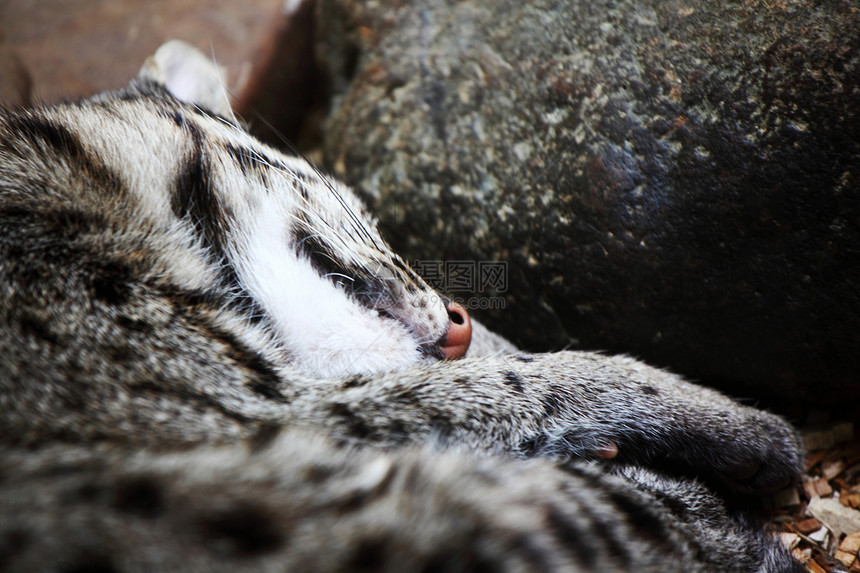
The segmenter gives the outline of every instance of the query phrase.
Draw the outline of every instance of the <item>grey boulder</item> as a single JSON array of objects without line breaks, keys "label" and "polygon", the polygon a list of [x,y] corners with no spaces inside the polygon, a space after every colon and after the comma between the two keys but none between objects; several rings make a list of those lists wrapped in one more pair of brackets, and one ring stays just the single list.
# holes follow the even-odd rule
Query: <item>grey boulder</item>
[{"label": "grey boulder", "polygon": [[[465,263],[465,280],[442,284],[489,326],[524,347],[538,350],[569,346],[625,352],[746,396],[775,396],[826,403],[860,397],[860,136],[860,13],[851,1],[670,1],[438,0],[389,3],[325,0],[319,5],[319,49],[335,97],[325,133],[325,162],[372,203],[396,248],[434,275],[446,263]],[[503,280],[484,280],[481,271],[495,265]]]}]

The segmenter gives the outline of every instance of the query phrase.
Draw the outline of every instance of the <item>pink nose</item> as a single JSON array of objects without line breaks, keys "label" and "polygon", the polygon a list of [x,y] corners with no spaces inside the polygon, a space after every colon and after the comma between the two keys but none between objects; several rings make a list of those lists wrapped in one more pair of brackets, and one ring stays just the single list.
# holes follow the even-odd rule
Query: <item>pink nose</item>
[{"label": "pink nose", "polygon": [[469,316],[465,309],[459,304],[455,302],[449,302],[447,306],[447,310],[450,321],[448,331],[442,344],[441,349],[443,354],[446,359],[456,359],[465,356],[471,341],[472,329]]}]

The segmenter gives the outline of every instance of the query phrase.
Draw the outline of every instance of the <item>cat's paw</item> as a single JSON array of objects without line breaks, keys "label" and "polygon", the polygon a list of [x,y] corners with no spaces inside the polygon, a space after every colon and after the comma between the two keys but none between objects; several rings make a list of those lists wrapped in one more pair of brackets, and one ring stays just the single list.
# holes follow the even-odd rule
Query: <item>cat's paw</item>
[{"label": "cat's paw", "polygon": [[761,495],[767,495],[799,481],[802,472],[804,455],[802,443],[798,433],[786,422],[777,416],[759,411],[751,411],[736,430],[724,436],[714,445],[711,457],[715,470],[735,487]]}]

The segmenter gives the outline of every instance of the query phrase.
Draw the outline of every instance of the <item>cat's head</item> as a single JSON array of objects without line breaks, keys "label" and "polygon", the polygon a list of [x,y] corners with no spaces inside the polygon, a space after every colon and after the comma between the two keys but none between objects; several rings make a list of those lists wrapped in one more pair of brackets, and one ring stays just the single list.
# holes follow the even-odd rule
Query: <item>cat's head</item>
[{"label": "cat's head", "polygon": [[266,323],[294,367],[316,376],[339,376],[397,369],[425,360],[463,357],[470,343],[471,329],[466,310],[435,293],[381,238],[374,219],[350,189],[322,173],[300,157],[283,154],[255,140],[242,129],[230,111],[217,69],[207,58],[186,44],[170,41],[143,65],[140,76],[125,91],[95,97],[122,111],[126,141],[143,152],[142,160],[118,148],[116,161],[140,161],[132,169],[137,172],[138,193],[145,194],[151,189],[148,170],[166,171],[166,192],[144,200],[155,204],[151,210],[178,221],[200,238],[195,241],[220,268],[220,275],[250,319]]}]

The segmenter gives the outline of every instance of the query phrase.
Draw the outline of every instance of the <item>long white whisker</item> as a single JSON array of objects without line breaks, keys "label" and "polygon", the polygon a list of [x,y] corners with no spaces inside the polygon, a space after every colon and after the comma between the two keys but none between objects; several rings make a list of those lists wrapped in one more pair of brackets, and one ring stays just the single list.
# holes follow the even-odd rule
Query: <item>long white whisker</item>
[{"label": "long white whisker", "polygon": [[344,279],[348,280],[355,283],[355,279],[346,275],[340,273],[332,272],[324,275],[325,278],[328,278],[334,276],[340,277]]},{"label": "long white whisker", "polygon": [[296,148],[294,144],[285,137],[260,114],[255,110],[251,109],[252,113],[277,136],[288,149],[306,162],[345,210],[350,219],[355,230],[362,235],[378,250],[382,250],[376,242],[372,235],[350,206],[331,183],[325,175]]}]

